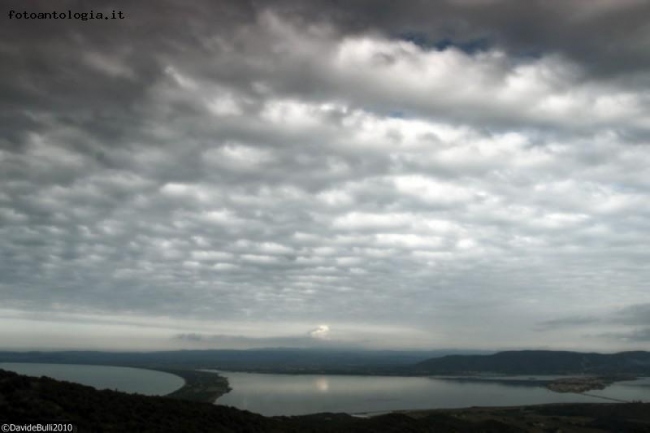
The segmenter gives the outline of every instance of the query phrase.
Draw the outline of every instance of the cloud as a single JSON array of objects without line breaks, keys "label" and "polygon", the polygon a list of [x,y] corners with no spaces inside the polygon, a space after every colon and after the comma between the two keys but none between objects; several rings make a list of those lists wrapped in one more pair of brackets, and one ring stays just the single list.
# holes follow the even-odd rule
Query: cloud
[{"label": "cloud", "polygon": [[634,304],[612,311],[604,312],[598,315],[590,316],[561,318],[543,322],[539,324],[537,329],[541,331],[565,330],[577,328],[587,336],[607,339],[613,341],[634,343],[650,341],[650,303]]},{"label": "cloud", "polygon": [[348,341],[343,340],[335,341],[330,339],[329,334],[330,330],[328,325],[321,325],[316,328],[308,332],[306,336],[302,335],[273,336],[255,337],[239,335],[220,334],[191,333],[180,333],[173,336],[173,339],[192,345],[197,345],[206,347],[223,348],[237,348],[256,347],[260,348],[273,347],[339,347],[354,346]]},{"label": "cloud", "polygon": [[319,325],[318,327],[312,330],[308,333],[311,338],[319,340],[327,340],[329,339],[330,327],[327,325]]},{"label": "cloud", "polygon": [[[515,0],[443,0],[427,2],[408,1],[397,4],[386,1],[377,4],[362,0],[347,2],[344,8],[325,1],[310,2],[298,8],[298,14],[310,20],[326,19],[344,32],[357,33],[368,29],[393,35],[408,35],[425,45],[433,45],[441,39],[461,46],[469,41],[484,39],[491,45],[502,45],[517,56],[534,56],[544,52],[558,52],[588,66],[595,74],[609,76],[613,74],[634,75],[648,68],[649,63],[641,57],[648,40],[643,17],[648,11],[648,3],[639,0],[621,1],[533,1],[523,5]],[[604,50],[607,43],[613,50]]]},{"label": "cloud", "polygon": [[567,318],[557,319],[545,321],[539,324],[537,328],[541,331],[544,331],[557,329],[561,329],[573,327],[590,327],[596,324],[600,324],[604,322],[603,318],[595,317],[571,317]]},{"label": "cloud", "polygon": [[[647,327],[643,319],[648,277],[646,237],[650,227],[647,139],[650,127],[644,2],[572,2],[456,1],[377,3],[355,0],[341,8],[330,2],[275,0],[256,5],[236,1],[183,3],[165,0],[155,17],[142,5],[119,3],[128,19],[91,26],[74,22],[9,21],[0,31],[0,124],[5,132],[0,140],[0,283],[4,308],[24,312],[20,324],[52,311],[99,317],[136,316],[155,327],[162,316],[171,320],[162,344],[311,344],[343,341],[370,347],[523,346],[534,340],[543,345],[569,346],[591,326],[594,334],[619,333]],[[103,330],[106,345],[117,344],[126,331],[114,326]],[[626,348],[634,344],[602,337],[592,344]],[[171,343],[167,335],[188,335]]]},{"label": "cloud", "polygon": [[552,320],[543,322],[543,326],[551,328],[557,327],[591,325],[595,323],[600,323],[607,322],[625,325],[640,326],[650,326],[650,303],[642,303],[640,304],[632,304],[618,309],[597,315],[589,316],[572,317]]},{"label": "cloud", "polygon": [[615,315],[615,320],[628,325],[646,325],[650,326],[650,303],[645,303],[641,304],[636,304],[628,306],[624,308]]},{"label": "cloud", "polygon": [[282,347],[379,349],[384,347],[378,340],[379,338],[398,339],[392,347],[405,349],[417,347],[417,342],[430,341],[430,336],[420,331],[399,326],[383,326],[348,323],[342,323],[334,332],[329,325],[320,325],[310,331],[300,333],[282,332],[281,328],[273,325],[271,329],[263,333],[260,328],[255,329],[255,335],[240,335],[233,333],[224,334],[205,332],[183,332],[174,334],[171,339],[175,347],[190,348],[259,348]]},{"label": "cloud", "polygon": [[616,341],[628,342],[633,343],[647,343],[650,339],[650,327],[646,327],[644,328],[638,328],[624,332],[612,332],[601,334],[600,337],[607,338]]},{"label": "cloud", "polygon": [[307,348],[320,347],[318,343],[304,336],[283,336],[255,337],[236,335],[189,333],[180,333],[173,336],[172,341],[184,344],[188,347],[213,348],[222,348],[237,349],[254,347],[259,348],[292,347],[303,347]]}]

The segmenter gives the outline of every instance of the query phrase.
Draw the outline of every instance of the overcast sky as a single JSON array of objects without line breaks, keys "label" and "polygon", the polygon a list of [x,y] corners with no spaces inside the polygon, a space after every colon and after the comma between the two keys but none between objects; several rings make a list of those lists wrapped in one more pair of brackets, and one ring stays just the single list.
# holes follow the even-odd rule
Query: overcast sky
[{"label": "overcast sky", "polygon": [[[333,0],[112,2],[2,1],[0,42],[0,349],[60,348],[125,349],[275,347],[438,348],[554,348],[609,351],[645,348],[650,341],[650,2],[643,0],[469,0],[407,1]],[[123,12],[124,20],[91,21],[8,19],[10,12]]]}]

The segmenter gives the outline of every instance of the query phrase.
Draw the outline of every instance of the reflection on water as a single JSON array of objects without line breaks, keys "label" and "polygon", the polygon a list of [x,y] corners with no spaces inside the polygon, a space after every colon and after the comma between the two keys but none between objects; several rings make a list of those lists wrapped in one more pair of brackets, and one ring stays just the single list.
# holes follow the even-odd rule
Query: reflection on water
[{"label": "reflection on water", "polygon": [[593,396],[555,393],[535,384],[540,382],[534,380],[529,386],[525,386],[526,380],[517,377],[513,382],[490,380],[475,381],[439,379],[423,377],[403,377],[282,375],[220,372],[229,380],[232,391],[218,399],[216,403],[248,410],[269,416],[280,415],[295,415],[322,412],[338,412],[357,413],[412,409],[449,408],[476,406],[502,406],[570,402],[604,402],[599,397],[606,396],[623,400],[650,400],[650,387],[642,385],[650,383],[645,378],[638,381],[616,383],[605,390],[591,392]]},{"label": "reflection on water", "polygon": [[329,388],[329,383],[327,378],[325,377],[318,377],[315,382],[316,387],[318,391],[324,393],[328,392]]}]

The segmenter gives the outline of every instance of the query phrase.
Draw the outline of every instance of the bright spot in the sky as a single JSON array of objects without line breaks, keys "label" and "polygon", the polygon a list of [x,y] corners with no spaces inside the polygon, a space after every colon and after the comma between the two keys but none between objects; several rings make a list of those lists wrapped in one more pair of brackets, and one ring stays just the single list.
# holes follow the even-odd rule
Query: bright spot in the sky
[{"label": "bright spot in the sky", "polygon": [[309,332],[310,337],[317,339],[322,339],[324,340],[329,338],[330,327],[328,325],[324,324],[320,325],[315,329]]}]

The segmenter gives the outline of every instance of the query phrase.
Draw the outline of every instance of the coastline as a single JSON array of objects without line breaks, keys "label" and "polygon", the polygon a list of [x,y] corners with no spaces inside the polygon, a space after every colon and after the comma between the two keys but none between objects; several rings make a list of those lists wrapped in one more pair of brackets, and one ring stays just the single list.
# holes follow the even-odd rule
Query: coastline
[{"label": "coastline", "polygon": [[[264,416],[248,411],[225,406],[187,401],[164,397],[139,395],[107,390],[98,391],[92,387],[43,377],[31,377],[0,370],[0,418],[13,422],[24,420],[63,419],[76,425],[80,431],[165,431],[204,432],[209,425],[215,431],[258,431],[289,432],[306,431],[317,433],[344,431],[431,432],[470,432],[479,431],[499,433],[511,432],[536,433],[561,431],[568,433],[627,431],[647,431],[650,426],[650,403],[572,403],[492,407],[472,407],[453,409],[438,409],[410,410],[370,414],[319,413],[301,416]],[[160,369],[169,373],[193,376],[192,370]]]},{"label": "coastline", "polygon": [[213,403],[221,396],[231,391],[228,381],[226,378],[216,373],[211,373],[198,370],[182,369],[155,367],[147,367],[150,369],[175,375],[183,379],[185,383],[182,387],[164,396],[169,398],[193,401]]}]

